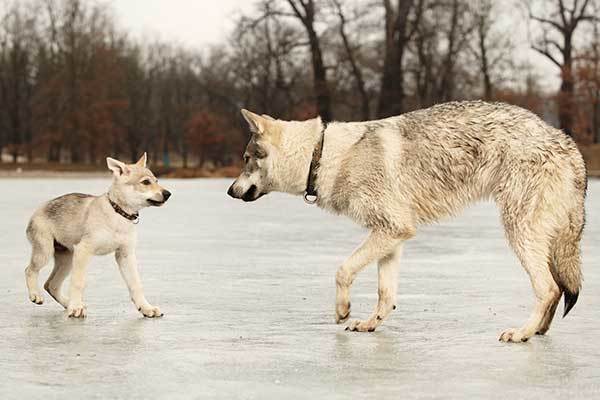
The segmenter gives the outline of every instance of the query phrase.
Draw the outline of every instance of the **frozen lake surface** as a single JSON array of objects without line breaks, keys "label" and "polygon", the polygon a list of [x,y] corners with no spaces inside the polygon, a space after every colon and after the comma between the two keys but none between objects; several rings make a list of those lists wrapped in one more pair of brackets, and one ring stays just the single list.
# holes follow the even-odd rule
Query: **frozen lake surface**
[{"label": "frozen lake surface", "polygon": [[[229,180],[163,180],[163,184],[175,193],[165,208],[143,210],[139,227],[138,257],[147,298],[166,313],[161,320],[142,319],[131,303],[112,257],[95,258],[90,268],[85,296],[89,317],[84,320],[68,320],[58,304],[46,295],[44,306],[33,305],[27,298],[23,272],[30,252],[24,233],[29,216],[40,203],[67,192],[103,193],[109,184],[109,179],[1,179],[0,276],[0,395],[1,399],[106,398],[336,399],[348,398],[363,399],[464,398],[591,399],[600,397],[600,180],[591,180],[587,203],[588,219],[583,244],[585,282],[578,304],[566,319],[557,318],[546,337],[535,337],[523,344],[504,344],[496,340],[503,329],[523,324],[534,302],[529,280],[505,242],[494,204],[479,204],[467,210],[461,217],[422,229],[405,248],[400,277],[398,308],[375,333],[353,333],[334,323],[334,275],[338,266],[361,241],[367,233],[350,222],[303,203],[302,199],[273,194],[249,205],[225,196]],[[365,318],[376,303],[376,267],[369,267],[356,279],[352,294],[353,318]],[[42,285],[51,268],[45,268],[39,281]]]}]

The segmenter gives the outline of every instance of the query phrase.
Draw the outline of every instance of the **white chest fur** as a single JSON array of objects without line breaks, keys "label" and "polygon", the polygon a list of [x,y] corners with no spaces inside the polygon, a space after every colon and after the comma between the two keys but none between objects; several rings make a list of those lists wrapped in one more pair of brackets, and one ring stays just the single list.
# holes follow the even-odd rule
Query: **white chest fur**
[{"label": "white chest fur", "polygon": [[134,223],[117,214],[111,209],[108,213],[104,212],[100,213],[90,213],[88,219],[86,239],[87,244],[92,250],[95,255],[104,255],[115,252],[119,248],[134,246],[136,239],[136,229]]}]

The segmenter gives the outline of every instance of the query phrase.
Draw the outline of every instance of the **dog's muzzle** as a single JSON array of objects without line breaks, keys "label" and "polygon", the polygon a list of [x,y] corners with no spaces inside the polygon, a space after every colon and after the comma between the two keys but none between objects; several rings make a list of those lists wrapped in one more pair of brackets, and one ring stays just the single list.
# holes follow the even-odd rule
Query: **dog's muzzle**
[{"label": "dog's muzzle", "polygon": [[251,185],[249,189],[245,192],[240,194],[235,188],[235,181],[228,190],[227,194],[233,198],[240,199],[246,202],[251,202],[256,200],[263,196],[266,193],[260,193],[256,185]]},{"label": "dog's muzzle", "polygon": [[149,199],[147,200],[150,205],[155,206],[160,206],[164,204],[171,196],[173,194],[167,190],[163,190],[161,194],[162,194],[162,200],[160,201]]}]

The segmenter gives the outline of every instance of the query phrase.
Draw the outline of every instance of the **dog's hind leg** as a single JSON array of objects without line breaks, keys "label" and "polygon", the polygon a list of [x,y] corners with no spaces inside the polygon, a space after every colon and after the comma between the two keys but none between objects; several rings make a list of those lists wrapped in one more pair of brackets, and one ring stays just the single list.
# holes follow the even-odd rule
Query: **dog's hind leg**
[{"label": "dog's hind leg", "polygon": [[73,252],[65,249],[61,251],[55,251],[54,258],[54,269],[44,285],[45,290],[60,304],[66,309],[68,306],[68,298],[63,295],[61,289],[64,281],[72,268]]},{"label": "dog's hind leg", "polygon": [[505,220],[507,235],[523,267],[529,275],[535,296],[535,306],[528,320],[522,327],[505,330],[498,340],[506,342],[524,342],[544,328],[544,322],[549,322],[548,316],[552,315],[555,309],[557,301],[560,297],[561,291],[554,278],[548,262],[550,251],[550,238],[541,227],[536,228],[523,222],[519,227],[507,225]]},{"label": "dog's hind leg", "polygon": [[392,310],[396,308],[396,299],[398,280],[399,261],[402,251],[402,244],[400,244],[389,254],[378,261],[378,302],[374,311],[368,319],[364,321],[357,320],[351,321],[347,329],[354,331],[367,331],[372,332],[382,323]]},{"label": "dog's hind leg", "polygon": [[506,342],[522,342],[526,341],[532,336],[543,329],[544,321],[548,321],[548,316],[552,314],[553,308],[555,309],[557,301],[561,293],[559,288],[553,278],[551,273],[547,267],[538,265],[541,260],[537,262],[533,261],[529,261],[523,264],[530,277],[536,299],[534,309],[526,323],[522,327],[505,330],[501,335],[499,340]]},{"label": "dog's hind leg", "polygon": [[53,241],[52,237],[41,232],[32,232],[31,223],[28,229],[28,234],[32,247],[32,253],[30,262],[25,271],[26,283],[28,290],[30,300],[36,304],[43,304],[43,298],[38,287],[38,278],[40,270],[45,266],[46,266],[53,251]]},{"label": "dog's hind leg", "polygon": [[550,307],[544,316],[541,323],[539,328],[536,334],[540,335],[544,335],[549,329],[556,312],[557,307],[559,303],[562,292],[559,292],[555,297]]}]

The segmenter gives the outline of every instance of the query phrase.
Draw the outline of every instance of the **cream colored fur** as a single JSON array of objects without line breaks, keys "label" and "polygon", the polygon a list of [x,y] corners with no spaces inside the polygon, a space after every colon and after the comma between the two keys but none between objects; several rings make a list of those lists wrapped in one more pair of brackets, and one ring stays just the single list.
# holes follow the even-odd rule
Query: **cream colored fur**
[{"label": "cream colored fur", "polygon": [[[128,165],[108,157],[107,163],[114,176],[113,182],[107,193],[100,196],[94,196],[75,193],[59,197],[45,204],[34,213],[27,228],[27,236],[32,246],[32,254],[30,263],[25,271],[27,286],[30,300],[37,304],[43,304],[43,298],[38,287],[38,273],[54,255],[54,268],[44,287],[49,294],[66,309],[69,317],[82,318],[87,316],[87,308],[83,301],[83,295],[87,266],[92,256],[114,253],[122,276],[127,285],[131,299],[139,311],[146,317],[161,317],[162,313],[159,308],[150,304],[145,297],[138,272],[135,250],[137,238],[135,224],[116,212],[109,202],[109,198],[129,214],[133,214],[150,205],[149,201],[154,201],[153,205],[162,205],[171,194],[160,186],[151,171],[146,168],[146,153],[137,163]],[[61,286],[70,272],[71,274],[68,296],[62,295]]]},{"label": "cream colored fur", "polygon": [[[567,312],[575,303],[581,284],[579,245],[584,222],[584,201],[587,183],[584,162],[573,140],[560,131],[551,127],[529,111],[511,105],[475,101],[447,103],[384,120],[353,123],[330,123],[325,131],[323,153],[317,173],[318,206],[335,213],[345,215],[372,231],[366,240],[340,267],[336,275],[336,322],[346,321],[350,313],[350,287],[358,272],[371,263],[378,262],[379,280],[379,301],[372,315],[365,320],[350,321],[348,329],[358,331],[374,331],[395,307],[398,266],[403,243],[415,235],[418,227],[458,213],[468,204],[479,200],[492,199],[498,204],[508,240],[530,278],[535,296],[535,306],[529,319],[522,327],[505,330],[499,338],[503,341],[524,342],[537,333],[543,334],[548,330],[560,297],[564,293]],[[319,118],[301,122],[275,120],[242,110],[253,134],[245,153],[246,162],[243,171],[229,189],[229,194],[249,202],[273,191],[302,195],[305,189],[313,150],[320,139],[323,125]]]}]

